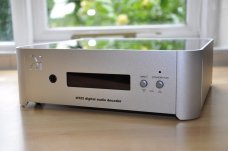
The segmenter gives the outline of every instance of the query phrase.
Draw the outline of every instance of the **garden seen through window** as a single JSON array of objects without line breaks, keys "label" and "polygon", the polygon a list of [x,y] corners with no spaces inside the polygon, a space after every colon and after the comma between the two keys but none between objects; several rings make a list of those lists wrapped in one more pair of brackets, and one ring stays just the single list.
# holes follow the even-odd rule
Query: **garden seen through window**
[{"label": "garden seen through window", "polygon": [[11,15],[10,2],[9,0],[1,0],[0,9],[0,42],[3,41],[11,41],[13,40],[13,36],[12,21]]},{"label": "garden seen through window", "polygon": [[53,28],[60,27],[72,27],[97,26],[113,26],[136,25],[149,25],[172,24],[185,24],[186,20],[186,0],[171,0],[173,1],[165,0],[47,0],[48,23],[49,27]]}]

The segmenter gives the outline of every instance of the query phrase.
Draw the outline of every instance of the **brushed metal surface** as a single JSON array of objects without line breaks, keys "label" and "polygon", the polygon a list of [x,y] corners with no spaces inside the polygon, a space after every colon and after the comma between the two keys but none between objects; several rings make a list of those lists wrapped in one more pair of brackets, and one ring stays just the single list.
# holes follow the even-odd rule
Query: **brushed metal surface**
[{"label": "brushed metal surface", "polygon": [[213,53],[213,41],[209,41],[209,42],[204,48],[200,50],[190,51],[179,51],[177,55],[177,92],[176,111],[176,115],[179,119],[184,120],[194,119],[199,117],[208,92],[211,86],[212,82],[212,75]]},{"label": "brushed metal surface", "polygon": [[[23,106],[29,101],[33,102],[44,103],[70,105],[92,107],[115,109],[150,112],[160,113],[175,114],[179,120],[187,120],[196,118],[200,116],[201,110],[208,91],[211,84],[212,72],[212,65],[213,41],[209,39],[205,46],[197,42],[203,49],[191,50],[187,48],[194,48],[191,43],[186,44],[186,51],[176,50],[156,51],[107,50],[109,51],[102,50],[60,49],[41,48],[23,47],[17,49],[18,59],[19,80],[20,90],[20,101]],[[131,81],[130,91],[124,90],[116,90],[89,88],[85,88],[67,87],[66,72],[98,73],[111,74],[119,74],[130,75],[130,83]],[[49,76],[52,74],[56,75],[58,79],[56,83],[49,82]],[[32,66],[37,63],[33,56],[37,56],[43,59],[39,61],[39,68]],[[165,85],[160,89],[156,87],[156,83],[160,79]],[[140,80],[146,80],[148,84],[144,89],[140,85]]]},{"label": "brushed metal surface", "polygon": [[[105,108],[129,110],[152,112],[175,114],[176,68],[176,52],[174,51],[164,52],[156,51],[152,53],[150,52],[124,51],[95,51],[97,50],[85,51],[81,50],[75,51],[55,50],[40,50],[20,50],[25,52],[24,58],[25,62],[24,77],[26,79],[25,84],[25,93],[27,101],[31,101],[43,103],[63,104],[70,105],[85,106]],[[77,88],[67,87],[66,82],[66,72],[102,73],[119,74],[129,74],[131,77],[131,91],[119,90],[93,89],[91,88]],[[43,58],[42,64],[43,68],[42,70],[30,70],[29,68],[31,64],[30,59],[32,55],[41,55]],[[93,101],[75,100],[75,97],[88,97],[100,99],[104,98],[105,99],[121,100],[121,103]],[[151,78],[162,76],[169,79],[163,79],[165,86],[160,90],[156,88],[156,82],[159,78]],[[59,80],[55,83],[50,83],[48,78],[50,74],[55,74]],[[148,86],[143,90],[140,86],[140,80],[145,79],[148,81]],[[146,76],[146,78],[140,78],[141,76]],[[159,71],[163,71],[160,75]],[[155,92],[151,92],[152,89]]]},{"label": "brushed metal surface", "polygon": [[201,51],[189,51],[187,52],[179,52],[177,58],[177,92],[176,111],[176,115],[180,120],[193,119],[199,117],[201,109],[201,104],[202,96],[201,98],[202,90],[202,71],[203,67],[202,64],[203,52]]}]

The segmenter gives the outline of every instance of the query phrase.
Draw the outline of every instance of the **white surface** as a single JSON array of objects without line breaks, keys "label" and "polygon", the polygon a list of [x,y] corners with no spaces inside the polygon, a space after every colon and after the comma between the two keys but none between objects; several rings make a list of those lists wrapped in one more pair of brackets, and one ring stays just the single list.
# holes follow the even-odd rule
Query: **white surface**
[{"label": "white surface", "polygon": [[11,2],[12,15],[13,25],[14,36],[15,44],[16,46],[23,45],[32,44],[33,42],[32,22],[31,12],[31,8],[30,6],[31,1],[29,0],[19,0],[21,1],[14,0],[9,1]]},{"label": "white surface", "polygon": [[217,28],[219,29],[219,33],[218,46],[220,47],[224,47],[228,48],[228,0],[221,0],[220,17],[220,22],[218,22]]}]

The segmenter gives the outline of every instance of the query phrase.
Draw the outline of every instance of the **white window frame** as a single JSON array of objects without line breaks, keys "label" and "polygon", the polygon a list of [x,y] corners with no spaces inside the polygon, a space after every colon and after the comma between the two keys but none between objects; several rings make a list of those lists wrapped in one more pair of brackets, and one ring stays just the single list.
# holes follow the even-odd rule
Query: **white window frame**
[{"label": "white window frame", "polygon": [[186,25],[154,25],[132,26],[121,26],[89,27],[55,28],[49,28],[47,21],[48,21],[47,17],[46,0],[31,0],[32,8],[32,17],[34,18],[33,23],[34,42],[54,41],[70,39],[74,34],[100,34],[98,33],[105,34],[113,34],[117,32],[120,33],[135,33],[139,37],[200,37],[200,28],[201,24],[200,20],[201,18],[201,14],[202,0],[187,0],[187,8]]},{"label": "white window frame", "polygon": [[[219,6],[218,1],[210,0],[187,0],[187,12],[186,25],[158,25],[136,26],[126,26],[92,27],[86,27],[64,28],[56,28],[52,29],[48,28],[47,18],[46,0],[10,0],[11,5],[13,25],[14,37],[14,42],[0,42],[0,54],[4,53],[15,54],[15,47],[18,46],[32,44],[38,42],[45,42],[52,41],[65,40],[70,39],[72,35],[77,34],[97,34],[101,33],[104,34],[123,33],[135,33],[137,37],[202,37],[213,37],[216,32],[214,27],[216,27],[216,22],[213,22],[213,18],[219,17],[216,14],[212,19],[210,14],[213,10],[219,12],[211,6]],[[212,24],[212,22],[214,25],[210,27]],[[209,32],[214,31],[211,33]]]},{"label": "white window frame", "polygon": [[13,25],[14,38],[15,46],[32,44],[33,42],[33,25],[32,21],[31,0],[19,0],[21,1],[15,0],[10,0],[11,4],[12,15]]},{"label": "white window frame", "polygon": [[19,0],[21,1],[14,0],[10,0],[12,18],[13,30],[13,41],[6,41],[0,42],[0,55],[3,54],[15,54],[16,50],[15,48],[20,45],[25,45],[34,43],[33,42],[33,37],[32,33],[33,33],[32,29],[31,14],[30,8],[31,8],[30,0]]},{"label": "white window frame", "polygon": [[10,54],[15,53],[15,43],[12,41],[1,41],[0,44],[0,55],[3,54]]}]

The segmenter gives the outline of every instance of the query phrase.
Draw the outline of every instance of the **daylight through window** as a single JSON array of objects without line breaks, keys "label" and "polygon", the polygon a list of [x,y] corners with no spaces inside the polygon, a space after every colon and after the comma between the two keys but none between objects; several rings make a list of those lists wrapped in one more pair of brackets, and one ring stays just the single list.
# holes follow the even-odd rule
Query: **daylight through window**
[{"label": "daylight through window", "polygon": [[112,26],[135,25],[147,25],[170,24],[185,24],[186,20],[186,0],[172,0],[172,2],[168,0],[47,0],[48,23],[50,28],[61,27],[66,27],[89,26]]},{"label": "daylight through window", "polygon": [[11,41],[13,40],[13,36],[12,21],[11,15],[10,2],[9,0],[1,0],[0,9],[0,41]]}]

